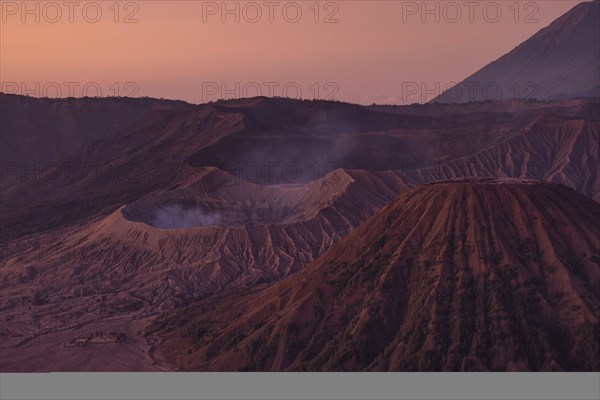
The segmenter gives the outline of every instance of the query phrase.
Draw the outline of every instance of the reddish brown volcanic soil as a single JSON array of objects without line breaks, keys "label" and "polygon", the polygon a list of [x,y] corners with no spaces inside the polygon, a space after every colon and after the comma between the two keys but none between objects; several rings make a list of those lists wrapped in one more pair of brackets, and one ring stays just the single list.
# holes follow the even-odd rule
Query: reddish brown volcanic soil
[{"label": "reddish brown volcanic soil", "polygon": [[[108,320],[128,321],[125,328],[135,338],[145,321],[223,291],[265,285],[302,270],[401,193],[418,184],[460,177],[534,178],[564,184],[597,201],[600,195],[600,120],[598,100],[576,100],[542,103],[515,102],[395,107],[366,107],[334,102],[256,98],[203,105],[183,110],[152,111],[145,119],[62,160],[68,164],[96,166],[90,172],[56,179],[46,176],[11,186],[0,193],[0,284],[1,336],[14,339],[10,347],[1,346],[0,369],[40,370],[42,354],[64,360],[56,348],[40,347],[38,342],[16,336],[16,329],[35,333],[37,327],[58,332],[106,325]],[[106,370],[154,368],[147,353],[141,353],[146,341],[142,337],[135,353],[125,347],[117,364],[107,362]],[[301,172],[295,180],[281,173],[290,166]],[[250,174],[258,164],[260,172],[255,180]],[[82,364],[73,356],[73,370]],[[69,369],[67,361],[60,368]]]},{"label": "reddish brown volcanic soil", "polygon": [[[243,181],[215,168],[204,168],[178,189],[157,192],[123,207],[104,217],[8,243],[3,247],[0,308],[3,320],[3,335],[10,346],[0,346],[0,369],[12,371],[36,371],[53,369],[40,358],[41,354],[60,360],[73,360],[55,364],[57,370],[78,370],[86,356],[75,349],[62,349],[70,330],[102,330],[108,321],[118,319],[126,322],[125,330],[137,341],[140,321],[231,287],[246,287],[279,279],[299,270],[322,254],[334,243],[406,188],[396,174],[384,172],[369,174],[359,171],[335,171],[309,184],[260,186]],[[143,348],[135,342],[120,344],[120,360],[93,364],[97,370],[156,368],[148,355],[130,350]],[[157,220],[173,223],[172,217],[182,218],[182,212],[189,213],[183,220],[189,226],[176,228],[155,225]],[[62,339],[50,344],[40,332],[46,330]],[[203,219],[209,222],[204,224],[193,224]],[[164,212],[176,207],[178,212]]]},{"label": "reddish brown volcanic soil", "polygon": [[[406,187],[396,174],[337,170],[309,184],[260,186],[243,181],[215,168],[202,169],[192,180],[175,190],[158,192],[121,208],[103,218],[10,243],[4,248],[1,288],[8,295],[0,301],[6,315],[20,316],[22,306],[30,305],[31,289],[37,288],[47,293],[49,303],[71,304],[79,313],[107,293],[124,295],[136,302],[141,298],[145,307],[153,309],[186,303],[192,299],[211,294],[229,285],[254,284],[280,278],[298,270],[324,252],[332,244],[361,223]],[[118,312],[111,307],[105,307],[104,313]],[[54,310],[53,316],[60,319],[60,312]]]},{"label": "reddish brown volcanic soil", "polygon": [[156,324],[163,359],[188,370],[299,370],[356,371],[360,370],[435,371],[600,370],[599,336],[600,301],[600,205],[563,186],[531,181],[507,181],[492,180],[479,182],[446,182],[423,185],[406,192],[333,247],[325,255],[304,270],[267,288],[226,293],[200,302]]}]

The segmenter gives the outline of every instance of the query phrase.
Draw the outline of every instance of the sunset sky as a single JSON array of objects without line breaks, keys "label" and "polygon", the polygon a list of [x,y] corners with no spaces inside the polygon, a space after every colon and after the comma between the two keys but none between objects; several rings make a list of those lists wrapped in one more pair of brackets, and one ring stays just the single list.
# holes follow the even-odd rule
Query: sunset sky
[{"label": "sunset sky", "polygon": [[62,2],[27,2],[28,11],[23,9],[23,2],[3,1],[0,37],[0,77],[3,91],[55,98],[59,87],[64,98],[71,91],[74,96],[95,95],[98,88],[104,96],[113,94],[170,98],[198,102],[227,98],[270,94],[309,98],[331,98],[360,103],[408,103],[429,101],[436,94],[421,92],[408,96],[406,87],[423,84],[432,91],[461,80],[489,62],[507,52],[581,1],[488,1],[476,2],[456,1],[426,2],[427,11],[422,2],[382,1],[285,2],[123,1],[116,6],[114,1],[79,2],[71,8]]}]

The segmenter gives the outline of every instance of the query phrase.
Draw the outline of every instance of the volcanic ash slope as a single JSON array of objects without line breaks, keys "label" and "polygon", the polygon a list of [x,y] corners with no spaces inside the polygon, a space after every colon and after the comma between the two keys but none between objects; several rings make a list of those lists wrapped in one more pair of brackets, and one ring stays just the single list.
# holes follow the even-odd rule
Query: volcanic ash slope
[{"label": "volcanic ash slope", "polygon": [[224,294],[199,302],[185,311],[160,321],[161,352],[175,364],[189,370],[273,370],[356,371],[363,370],[426,371],[490,370],[495,371],[600,370],[598,341],[600,309],[600,205],[564,186],[538,182],[489,179],[475,182],[449,181],[418,186],[393,201],[304,270],[266,288]]}]

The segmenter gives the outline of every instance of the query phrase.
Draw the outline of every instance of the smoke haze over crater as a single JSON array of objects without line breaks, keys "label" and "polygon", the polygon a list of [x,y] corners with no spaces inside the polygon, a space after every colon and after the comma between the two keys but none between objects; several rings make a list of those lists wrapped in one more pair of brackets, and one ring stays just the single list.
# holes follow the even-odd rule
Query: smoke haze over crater
[{"label": "smoke haze over crater", "polygon": [[206,211],[199,208],[185,208],[179,205],[170,205],[165,207],[161,208],[156,211],[155,217],[152,225],[158,228],[165,229],[169,229],[186,228],[204,226],[220,226],[222,223],[222,216],[220,212],[212,211]]}]

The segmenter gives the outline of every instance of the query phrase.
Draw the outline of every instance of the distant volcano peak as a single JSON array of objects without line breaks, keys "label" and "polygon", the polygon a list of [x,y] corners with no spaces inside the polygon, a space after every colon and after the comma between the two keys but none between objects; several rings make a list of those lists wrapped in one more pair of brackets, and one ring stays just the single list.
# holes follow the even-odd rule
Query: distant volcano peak
[{"label": "distant volcano peak", "polygon": [[442,103],[463,103],[496,100],[549,100],[588,97],[600,97],[600,0],[578,4],[562,16],[505,55],[487,65],[475,73],[431,101]]}]

